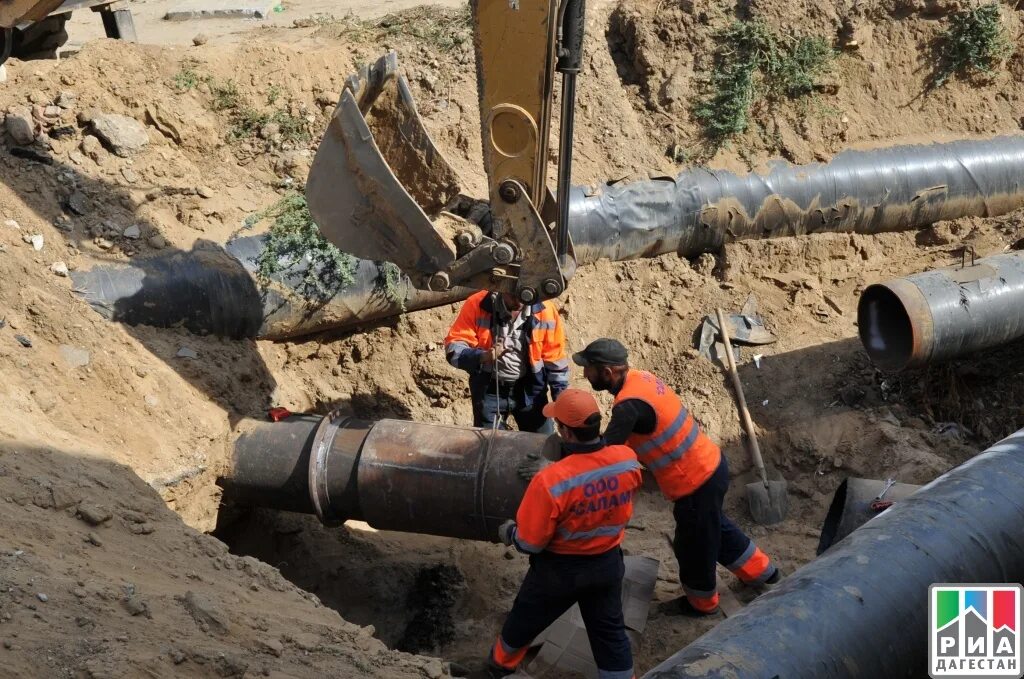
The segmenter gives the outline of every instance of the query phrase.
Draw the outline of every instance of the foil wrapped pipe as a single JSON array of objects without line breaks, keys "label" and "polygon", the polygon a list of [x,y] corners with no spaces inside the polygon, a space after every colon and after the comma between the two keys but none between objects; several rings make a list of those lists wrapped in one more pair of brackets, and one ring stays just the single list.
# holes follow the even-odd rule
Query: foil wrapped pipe
[{"label": "foil wrapped pipe", "polygon": [[[626,260],[675,253],[688,257],[719,250],[725,243],[736,239],[780,237],[822,232],[874,233],[918,228],[937,221],[968,216],[996,216],[1024,206],[1024,135],[983,140],[841,152],[832,162],[798,166],[779,164],[767,174],[739,174],[691,168],[677,176],[569,190],[569,228],[580,265],[603,259]],[[381,293],[379,265],[370,260],[358,260],[353,282],[328,300],[309,302],[296,292],[306,268],[305,261],[263,286],[255,276],[255,262],[264,245],[260,235],[231,239],[225,246],[140,258],[126,264],[106,264],[72,274],[75,290],[105,317],[119,322],[167,327],[183,325],[195,333],[279,340],[327,330],[350,328],[402,313],[453,303],[473,292],[463,287],[440,293],[417,290],[403,277],[404,302]]]},{"label": "foil wrapped pipe", "polygon": [[676,176],[597,187],[575,187],[570,194],[570,225],[578,259],[587,263],[600,258],[621,260],[675,253],[688,257],[719,249],[730,240],[792,236],[823,232],[851,232],[869,234],[918,228],[940,221],[968,216],[994,217],[1024,206],[1024,136],[1003,136],[985,140],[898,146],[866,151],[844,151],[831,161],[800,166],[778,163],[766,174],[743,174],[692,167]]},{"label": "foil wrapped pipe", "polygon": [[1024,253],[1007,253],[921,273],[868,286],[862,294],[858,306],[858,328],[861,341],[871,360],[882,370],[897,371],[970,354],[1024,337]]},{"label": "foil wrapped pipe", "polygon": [[1024,578],[1024,441],[1024,430],[1019,431],[926,485],[860,527],[830,549],[786,578],[777,588],[761,596],[644,675],[644,679],[706,678],[711,679],[839,679],[924,676],[927,667],[929,586],[934,583],[1017,583]]}]

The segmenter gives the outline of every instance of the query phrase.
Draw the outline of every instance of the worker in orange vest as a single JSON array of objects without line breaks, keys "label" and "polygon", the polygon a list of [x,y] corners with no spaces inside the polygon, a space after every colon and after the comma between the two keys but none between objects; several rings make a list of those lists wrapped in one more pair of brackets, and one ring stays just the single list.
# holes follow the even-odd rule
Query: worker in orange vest
[{"label": "worker in orange vest", "polygon": [[506,419],[511,413],[521,431],[553,433],[554,427],[542,413],[550,391],[552,401],[568,386],[568,359],[562,322],[553,302],[547,301],[525,306],[513,294],[482,291],[470,296],[463,305],[445,340],[446,357],[450,364],[469,373],[469,382],[475,426],[507,428]]},{"label": "worker in orange vest", "polygon": [[631,448],[621,445],[608,445],[600,436],[601,417],[596,399],[588,392],[569,388],[543,409],[544,415],[555,419],[561,442],[562,459],[543,468],[531,479],[514,520],[505,522],[499,529],[500,541],[530,555],[530,566],[509,614],[493,646],[488,663],[489,676],[498,677],[513,673],[528,651],[530,642],[576,602],[579,606],[600,676],[606,679],[630,679],[634,676],[631,647],[625,632],[621,595],[624,566],[620,544],[633,510],[633,495],[642,483],[641,468]]},{"label": "worker in orange vest", "polygon": [[673,546],[680,568],[680,580],[686,595],[680,602],[683,613],[693,616],[706,616],[717,612],[719,601],[716,579],[716,562],[725,566],[743,582],[759,588],[779,581],[781,574],[766,554],[723,513],[723,500],[729,484],[727,461],[717,445],[705,434],[672,389],[652,373],[629,368],[627,349],[615,339],[600,338],[573,356],[574,362],[584,368],[584,375],[595,390],[611,392],[616,397],[604,438],[610,444],[626,444],[635,451],[639,460],[654,476],[664,496],[673,503],[676,528]]}]

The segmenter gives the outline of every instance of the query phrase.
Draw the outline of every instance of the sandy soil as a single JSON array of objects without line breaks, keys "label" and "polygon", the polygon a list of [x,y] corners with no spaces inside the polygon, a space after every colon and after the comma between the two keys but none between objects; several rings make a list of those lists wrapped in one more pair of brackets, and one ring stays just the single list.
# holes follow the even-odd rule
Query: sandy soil
[{"label": "sandy soil", "polygon": [[[282,10],[264,19],[212,19],[178,22],[163,19],[169,11],[186,4],[180,0],[129,0],[128,5],[132,12],[139,41],[145,44],[192,46],[194,37],[201,35],[214,43],[236,43],[252,39],[254,31],[270,28],[291,27],[313,21],[323,21],[330,17],[342,18],[349,15],[365,18],[375,18],[394,12],[422,5],[454,7],[462,4],[460,0],[433,0],[427,3],[420,0],[290,0],[281,4]],[[105,37],[99,16],[90,11],[74,12],[67,28],[69,35],[68,50],[76,50],[88,42]]]},{"label": "sandy soil", "polygon": [[[458,14],[417,11],[400,32],[350,21],[295,29],[277,27],[222,36],[195,48],[187,31],[162,46],[96,41],[63,62],[10,63],[0,94],[11,104],[46,106],[68,91],[75,100],[47,125],[51,166],[0,152],[0,218],[0,262],[0,537],[0,659],[26,676],[250,676],[311,676],[324,667],[340,676],[441,676],[443,667],[385,646],[456,660],[481,656],[510,603],[526,564],[497,545],[318,526],[311,518],[267,512],[221,514],[215,481],[241,419],[263,416],[268,406],[450,423],[470,422],[465,376],[446,365],[440,344],[456,307],[416,313],[355,332],[325,333],[294,342],[232,341],[173,330],[107,324],[49,269],[58,260],[73,269],[225,241],[249,215],[277,201],[304,174],[345,75],[386,46],[398,48],[429,130],[471,191],[483,195],[478,115],[468,28]],[[1021,240],[1024,220],[1019,213],[998,219],[964,219],[916,232],[875,236],[832,235],[731,244],[715,255],[597,265],[581,271],[560,303],[572,348],[605,334],[627,343],[637,364],[669,379],[728,455],[735,476],[748,469],[735,407],[723,373],[692,350],[692,333],[716,306],[737,310],[752,292],[778,342],[766,349],[759,369],[745,351],[740,368],[765,455],[790,481],[792,516],[772,530],[752,525],[737,481],[728,503],[733,516],[789,571],[811,559],[830,494],[846,475],[923,483],[1024,423],[1020,346],[902,376],[883,374],[871,366],[856,340],[855,301],[867,283],[953,261],[963,243],[989,255]],[[925,46],[941,27],[941,11],[905,3],[881,3],[860,11],[872,38],[859,52],[840,55],[834,87],[816,95],[821,117],[793,104],[756,112],[757,128],[706,162],[742,170],[781,155],[799,161],[830,157],[844,147],[1019,132],[1024,68],[1020,50],[993,82],[952,84],[937,94],[920,97],[927,74]],[[729,19],[722,5],[700,2],[603,4],[592,9],[578,115],[577,181],[592,182],[677,169],[665,150],[675,144],[695,158],[705,151],[685,105],[715,28]],[[648,668],[713,625],[669,614],[679,586],[665,536],[672,524],[666,502],[644,495],[625,547],[661,559],[662,566],[639,669]],[[253,107],[286,111],[307,126],[310,142],[230,137],[231,117],[216,108],[218,88],[230,80]],[[145,124],[150,144],[126,159],[97,146],[78,117],[91,111],[124,114]],[[831,3],[768,1],[758,7],[769,24],[833,35],[848,9]],[[452,634],[409,636],[426,581],[453,622]],[[81,520],[83,505],[105,508],[112,517],[93,528]],[[213,616],[190,613],[188,591],[213,602]],[[45,238],[39,251],[23,240],[35,233]],[[139,29],[165,35],[158,24],[142,20]],[[748,594],[724,573],[722,583]],[[123,235],[136,224],[140,238]]]}]

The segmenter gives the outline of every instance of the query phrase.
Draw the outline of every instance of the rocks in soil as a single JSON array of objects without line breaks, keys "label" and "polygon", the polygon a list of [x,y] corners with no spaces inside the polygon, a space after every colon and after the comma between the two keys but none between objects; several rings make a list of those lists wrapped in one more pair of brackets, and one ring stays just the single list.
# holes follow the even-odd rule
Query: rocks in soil
[{"label": "rocks in soil", "polygon": [[167,243],[166,239],[160,234],[155,234],[149,238],[147,242],[153,248],[158,250],[166,247]]},{"label": "rocks in soil", "polygon": [[190,590],[182,597],[178,597],[178,600],[201,628],[221,634],[226,633],[229,627],[229,619],[223,610],[212,601]]},{"label": "rocks in soil", "polygon": [[68,198],[66,202],[66,207],[73,213],[80,216],[86,215],[87,209],[87,198],[83,192],[75,190]]},{"label": "rocks in soil", "polygon": [[128,157],[148,145],[149,139],[146,129],[143,124],[133,118],[117,114],[100,113],[92,116],[90,122],[94,133],[112,152],[121,157]]},{"label": "rocks in soil", "polygon": [[106,158],[106,152],[102,144],[98,138],[92,135],[86,135],[82,140],[80,147],[83,154],[90,158],[95,162],[99,163]]},{"label": "rocks in soil", "polygon": [[701,253],[693,262],[693,269],[703,276],[712,276],[716,265],[716,258],[710,253]]},{"label": "rocks in soil", "polygon": [[276,657],[281,657],[284,650],[284,646],[280,640],[276,639],[266,639],[261,642],[261,650],[262,650]]},{"label": "rocks in soil", "polygon": [[22,145],[31,144],[35,139],[38,130],[38,126],[28,108],[21,106],[13,106],[8,109],[5,119],[5,127],[12,140],[17,144]]},{"label": "rocks in soil", "polygon": [[122,235],[126,238],[136,240],[141,237],[141,228],[137,225],[132,225],[125,228]]},{"label": "rocks in soil", "polygon": [[78,102],[77,96],[74,92],[68,91],[61,91],[54,103],[63,109],[69,109],[74,107]]},{"label": "rocks in soil", "polygon": [[76,513],[78,517],[91,526],[97,526],[101,525],[112,518],[111,512],[101,507],[84,502],[79,505]]},{"label": "rocks in soil", "polygon": [[202,33],[198,33],[193,37],[192,41],[194,46],[201,46],[207,44],[209,40],[209,38],[206,34]]},{"label": "rocks in soil", "polygon": [[55,262],[49,267],[51,272],[60,277],[68,277],[69,271],[66,263],[62,261]]},{"label": "rocks in soil", "polygon": [[137,596],[133,595],[123,601],[122,605],[129,614],[134,617],[141,616],[151,619],[152,617],[148,604]]},{"label": "rocks in soil", "polygon": [[69,344],[61,344],[58,349],[61,357],[65,363],[72,368],[84,368],[89,365],[90,354],[88,350],[82,347]]},{"label": "rocks in soil", "polygon": [[14,337],[23,347],[27,348],[31,348],[33,345],[31,339],[24,335],[20,334],[16,334]]}]

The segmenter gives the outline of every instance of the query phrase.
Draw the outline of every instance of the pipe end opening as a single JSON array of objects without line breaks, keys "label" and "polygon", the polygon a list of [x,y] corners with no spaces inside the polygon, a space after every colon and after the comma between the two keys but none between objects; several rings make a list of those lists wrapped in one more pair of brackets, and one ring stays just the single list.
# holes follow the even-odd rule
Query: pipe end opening
[{"label": "pipe end opening", "polygon": [[885,285],[870,285],[862,294],[858,307],[858,322],[860,339],[871,360],[881,369],[893,371],[904,369],[910,363],[914,355],[914,329],[911,317],[903,301],[898,294]]}]

